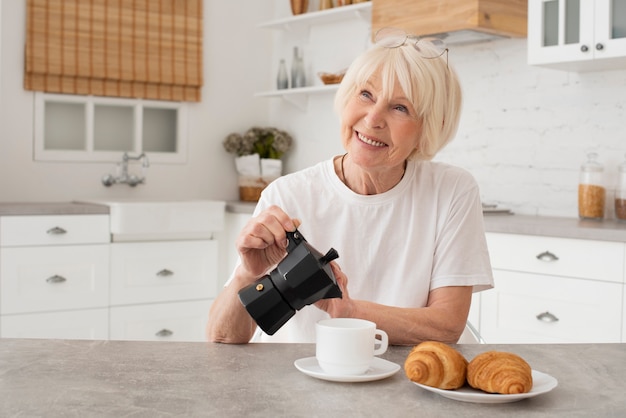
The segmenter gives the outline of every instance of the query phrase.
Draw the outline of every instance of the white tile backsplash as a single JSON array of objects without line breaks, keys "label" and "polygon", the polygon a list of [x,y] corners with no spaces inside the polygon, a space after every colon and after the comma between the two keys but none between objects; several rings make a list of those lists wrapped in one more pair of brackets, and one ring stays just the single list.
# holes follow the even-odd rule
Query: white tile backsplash
[{"label": "white tile backsplash", "polygon": [[[589,151],[597,151],[606,168],[607,189],[614,189],[617,167],[626,152],[626,71],[611,71],[587,73],[571,73],[526,65],[526,39],[506,39],[471,45],[451,45],[450,61],[455,66],[464,87],[464,111],[457,138],[437,156],[437,160],[449,162],[466,168],[472,172],[479,182],[483,199],[510,207],[517,213],[577,217],[577,189],[579,168]],[[611,208],[606,214],[612,216]]]}]

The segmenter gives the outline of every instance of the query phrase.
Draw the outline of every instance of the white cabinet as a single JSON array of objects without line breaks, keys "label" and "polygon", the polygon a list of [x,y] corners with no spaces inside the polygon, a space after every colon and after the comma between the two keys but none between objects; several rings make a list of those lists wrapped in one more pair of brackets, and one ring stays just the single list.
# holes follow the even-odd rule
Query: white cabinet
[{"label": "white cabinet", "polygon": [[111,317],[110,327],[111,339],[169,341],[205,341],[204,331],[210,304],[217,292],[218,272],[218,244],[216,240],[116,243],[111,244]]},{"label": "white cabinet", "polygon": [[16,216],[0,217],[0,337],[103,338],[108,337],[108,324],[107,311],[109,300],[109,215],[74,215],[70,216]]},{"label": "white cabinet", "polygon": [[620,342],[622,331],[622,306],[624,287],[624,268],[625,252],[624,243],[493,233],[488,233],[487,237],[496,287],[481,294],[480,313],[480,333],[487,343],[535,343]]},{"label": "white cabinet", "polygon": [[528,21],[528,64],[573,71],[583,71],[613,69],[623,69],[626,64],[626,3],[622,0],[529,0]]},{"label": "white cabinet", "polygon": [[127,306],[111,306],[110,318],[111,328],[110,339],[115,340],[169,341],[206,341],[205,328],[209,310],[212,300],[207,300]]}]

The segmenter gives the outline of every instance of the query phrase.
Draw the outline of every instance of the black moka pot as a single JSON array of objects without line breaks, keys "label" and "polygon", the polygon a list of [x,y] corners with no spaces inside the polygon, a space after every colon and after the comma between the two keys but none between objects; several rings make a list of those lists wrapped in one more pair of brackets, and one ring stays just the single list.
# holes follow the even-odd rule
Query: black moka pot
[{"label": "black moka pot", "polygon": [[291,232],[287,232],[288,243],[287,250],[287,256],[267,275],[239,291],[239,298],[250,315],[265,333],[272,335],[303,307],[314,303],[321,299],[342,297],[342,293],[337,283],[329,263],[340,256],[332,247],[324,256],[320,253],[307,242],[298,230]]}]

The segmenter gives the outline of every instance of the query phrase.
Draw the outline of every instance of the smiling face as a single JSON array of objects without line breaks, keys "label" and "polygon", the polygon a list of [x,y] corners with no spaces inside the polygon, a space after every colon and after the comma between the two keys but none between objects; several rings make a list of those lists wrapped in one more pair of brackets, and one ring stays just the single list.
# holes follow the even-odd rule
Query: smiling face
[{"label": "smiling face", "polygon": [[382,79],[375,73],[364,85],[356,89],[355,94],[349,98],[342,112],[341,119],[341,134],[343,145],[349,154],[352,161],[367,171],[376,170],[392,170],[396,168],[404,168],[405,160],[418,148],[422,129],[422,122],[397,81],[392,91],[384,92]]}]

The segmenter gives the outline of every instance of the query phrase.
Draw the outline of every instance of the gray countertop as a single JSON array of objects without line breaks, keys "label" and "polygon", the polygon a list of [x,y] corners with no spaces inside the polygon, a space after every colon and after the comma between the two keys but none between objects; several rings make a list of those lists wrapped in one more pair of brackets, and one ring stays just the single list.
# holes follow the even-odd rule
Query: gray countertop
[{"label": "gray countertop", "polygon": [[109,207],[105,205],[69,202],[58,202],[54,203],[48,202],[44,202],[4,203],[0,202],[0,216],[34,216],[57,215],[79,215],[102,214],[109,214]]},{"label": "gray countertop", "polygon": [[[626,410],[626,344],[514,345],[466,345],[456,346],[468,360],[481,352],[493,349],[515,352],[525,358],[533,368],[555,377],[559,383],[551,392],[517,402],[505,404],[478,404],[450,400],[412,384],[401,370],[389,378],[365,383],[341,383],[319,380],[302,374],[292,365],[296,359],[314,356],[314,344],[264,344],[228,345],[208,343],[183,343],[108,341],[83,341],[0,339],[0,416],[124,416],[145,417],[176,416],[343,417],[352,416],[375,417],[435,416],[498,417],[510,416],[529,417],[555,417],[623,416]],[[382,357],[402,365],[410,347],[391,347]]]},{"label": "gray countertop", "polygon": [[[581,220],[577,218],[503,214],[486,214],[484,218],[486,232],[490,232],[557,237],[567,238],[622,242],[626,242],[626,222],[611,220],[596,221],[592,220]],[[226,210],[231,213],[252,214],[256,204],[253,202],[227,201]]]}]

